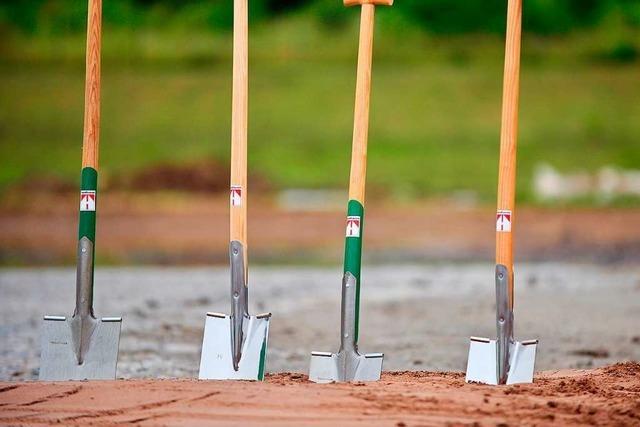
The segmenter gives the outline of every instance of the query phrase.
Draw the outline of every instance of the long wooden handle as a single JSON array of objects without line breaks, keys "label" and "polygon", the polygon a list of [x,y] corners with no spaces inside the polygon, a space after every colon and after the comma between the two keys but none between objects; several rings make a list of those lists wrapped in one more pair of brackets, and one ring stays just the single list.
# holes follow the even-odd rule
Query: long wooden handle
[{"label": "long wooden handle", "polygon": [[367,148],[369,121],[369,112],[371,85],[371,75],[375,5],[363,3],[361,13],[357,75],[352,151],[349,194],[349,199],[358,201],[364,206],[367,157]]},{"label": "long wooden handle", "polygon": [[102,7],[102,0],[89,0],[88,5],[88,21],[87,30],[86,65],[85,102],[84,126],[83,141],[83,153],[82,166],[98,169],[99,145],[100,123],[100,65],[101,29]]},{"label": "long wooden handle", "polygon": [[232,122],[231,173],[231,188],[230,241],[240,241],[244,246],[246,258],[247,232],[247,138],[248,114],[248,0],[234,0],[233,69]]},{"label": "long wooden handle", "polygon": [[[522,0],[509,0],[508,4],[503,95],[502,120],[499,169],[499,182],[497,207],[498,211],[496,233],[496,262],[506,266],[511,273],[513,269],[513,241],[512,226],[514,219],[516,176],[516,158],[518,126],[519,83],[520,67]],[[511,295],[513,299],[513,289]]]}]

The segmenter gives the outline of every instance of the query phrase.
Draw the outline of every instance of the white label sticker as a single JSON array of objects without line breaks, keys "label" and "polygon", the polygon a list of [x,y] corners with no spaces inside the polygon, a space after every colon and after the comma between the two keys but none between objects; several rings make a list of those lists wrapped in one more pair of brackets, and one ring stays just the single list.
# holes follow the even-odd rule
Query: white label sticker
[{"label": "white label sticker", "polygon": [[96,211],[96,190],[81,190],[80,211]]},{"label": "white label sticker", "polygon": [[496,232],[511,232],[512,216],[512,212],[509,210],[498,210],[496,217]]},{"label": "white label sticker", "polygon": [[360,237],[361,221],[361,216],[348,216],[346,224],[346,237]]},{"label": "white label sticker", "polygon": [[241,206],[242,204],[242,186],[234,185],[233,184],[230,188],[230,202],[231,206]]}]

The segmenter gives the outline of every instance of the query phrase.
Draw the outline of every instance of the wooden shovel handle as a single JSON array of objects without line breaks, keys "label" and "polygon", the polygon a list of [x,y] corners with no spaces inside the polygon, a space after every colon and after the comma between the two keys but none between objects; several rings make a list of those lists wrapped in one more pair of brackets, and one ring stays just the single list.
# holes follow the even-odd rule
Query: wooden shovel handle
[{"label": "wooden shovel handle", "polygon": [[[509,0],[508,4],[503,93],[502,121],[500,151],[498,196],[497,207],[499,211],[511,211],[511,224],[514,220],[516,177],[516,154],[517,146],[520,62],[521,36],[522,0]],[[511,272],[513,267],[513,241],[512,232],[496,231],[496,258],[497,264],[505,265]]]},{"label": "wooden shovel handle", "polygon": [[240,201],[238,205],[231,204],[230,225],[230,241],[240,241],[244,246],[246,258],[247,230],[246,226],[247,220],[247,137],[248,115],[248,0],[234,0],[233,68],[232,123],[231,170],[231,186],[240,189]]},{"label": "wooden shovel handle", "polygon": [[89,0],[88,5],[88,13],[87,36],[86,59],[85,105],[83,143],[83,155],[82,166],[98,169],[100,125],[100,64],[101,29],[102,7],[102,0]]},{"label": "wooden shovel handle", "polygon": [[350,178],[349,199],[358,201],[364,206],[367,157],[367,146],[369,122],[369,116],[373,39],[375,5],[363,3],[361,13],[357,75],[352,152]]}]

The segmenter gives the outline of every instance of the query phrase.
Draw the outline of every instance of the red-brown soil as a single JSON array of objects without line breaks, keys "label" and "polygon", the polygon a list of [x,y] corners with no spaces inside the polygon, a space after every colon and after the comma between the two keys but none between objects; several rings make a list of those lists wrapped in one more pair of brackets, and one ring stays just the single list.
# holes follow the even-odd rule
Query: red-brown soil
[{"label": "red-brown soil", "polygon": [[463,373],[397,372],[385,373],[378,383],[337,384],[321,385],[309,383],[303,374],[271,374],[264,383],[234,382],[209,382],[190,380],[137,380],[94,382],[45,383],[0,383],[0,424],[16,426],[61,425],[88,425],[111,426],[129,424],[152,426],[384,426],[400,427],[445,425],[449,426],[584,425],[640,426],[640,363],[626,362],[594,370],[564,370],[538,373],[534,384],[496,387],[465,383]]},{"label": "red-brown soil", "polygon": [[[226,262],[228,238],[228,203],[226,196],[153,193],[148,196],[125,193],[113,193],[101,200],[98,221],[98,258],[117,263],[184,264]],[[466,207],[432,201],[427,203],[398,206],[374,202],[368,206],[365,238],[366,254],[370,259],[417,261],[430,260],[471,260],[492,258],[495,242],[493,221],[494,213],[491,207]],[[518,259],[563,261],[584,260],[593,262],[636,261],[640,259],[640,209],[550,209],[523,207],[517,211],[516,250]],[[287,211],[270,199],[253,198],[249,206],[249,237],[252,260],[296,262],[314,260],[336,262],[341,257],[344,229],[344,215],[341,208],[317,212]],[[34,194],[28,201],[7,199],[0,206],[0,261],[21,264],[48,264],[74,261],[76,248],[77,198],[75,194],[54,196]]]}]

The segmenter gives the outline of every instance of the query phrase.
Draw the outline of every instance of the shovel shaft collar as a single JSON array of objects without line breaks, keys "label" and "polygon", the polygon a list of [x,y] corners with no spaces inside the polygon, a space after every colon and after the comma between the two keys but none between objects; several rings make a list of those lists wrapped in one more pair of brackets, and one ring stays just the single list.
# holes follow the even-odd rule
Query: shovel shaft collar
[{"label": "shovel shaft collar", "polygon": [[351,273],[346,272],[343,279],[342,288],[341,332],[341,343],[340,352],[344,352],[357,353],[357,324],[356,320],[357,316],[357,279]]},{"label": "shovel shaft collar", "polygon": [[234,368],[237,372],[242,355],[242,349],[244,342],[244,322],[248,320],[249,316],[248,311],[248,292],[246,278],[246,268],[244,262],[244,249],[242,244],[237,241],[232,241],[229,248],[231,279],[231,339],[233,362]]},{"label": "shovel shaft collar", "polygon": [[513,323],[514,319],[510,296],[509,296],[513,274],[505,265],[497,265],[495,274],[496,288],[496,316],[497,338],[497,352],[496,357],[498,380],[498,384],[506,384],[508,375],[510,368],[510,351],[514,343],[514,327]]},{"label": "shovel shaft collar", "polygon": [[76,303],[74,315],[85,316],[89,316],[93,317],[93,284],[94,266],[93,262],[94,256],[94,248],[93,243],[86,237],[82,237],[78,243],[77,256],[76,294]]}]

